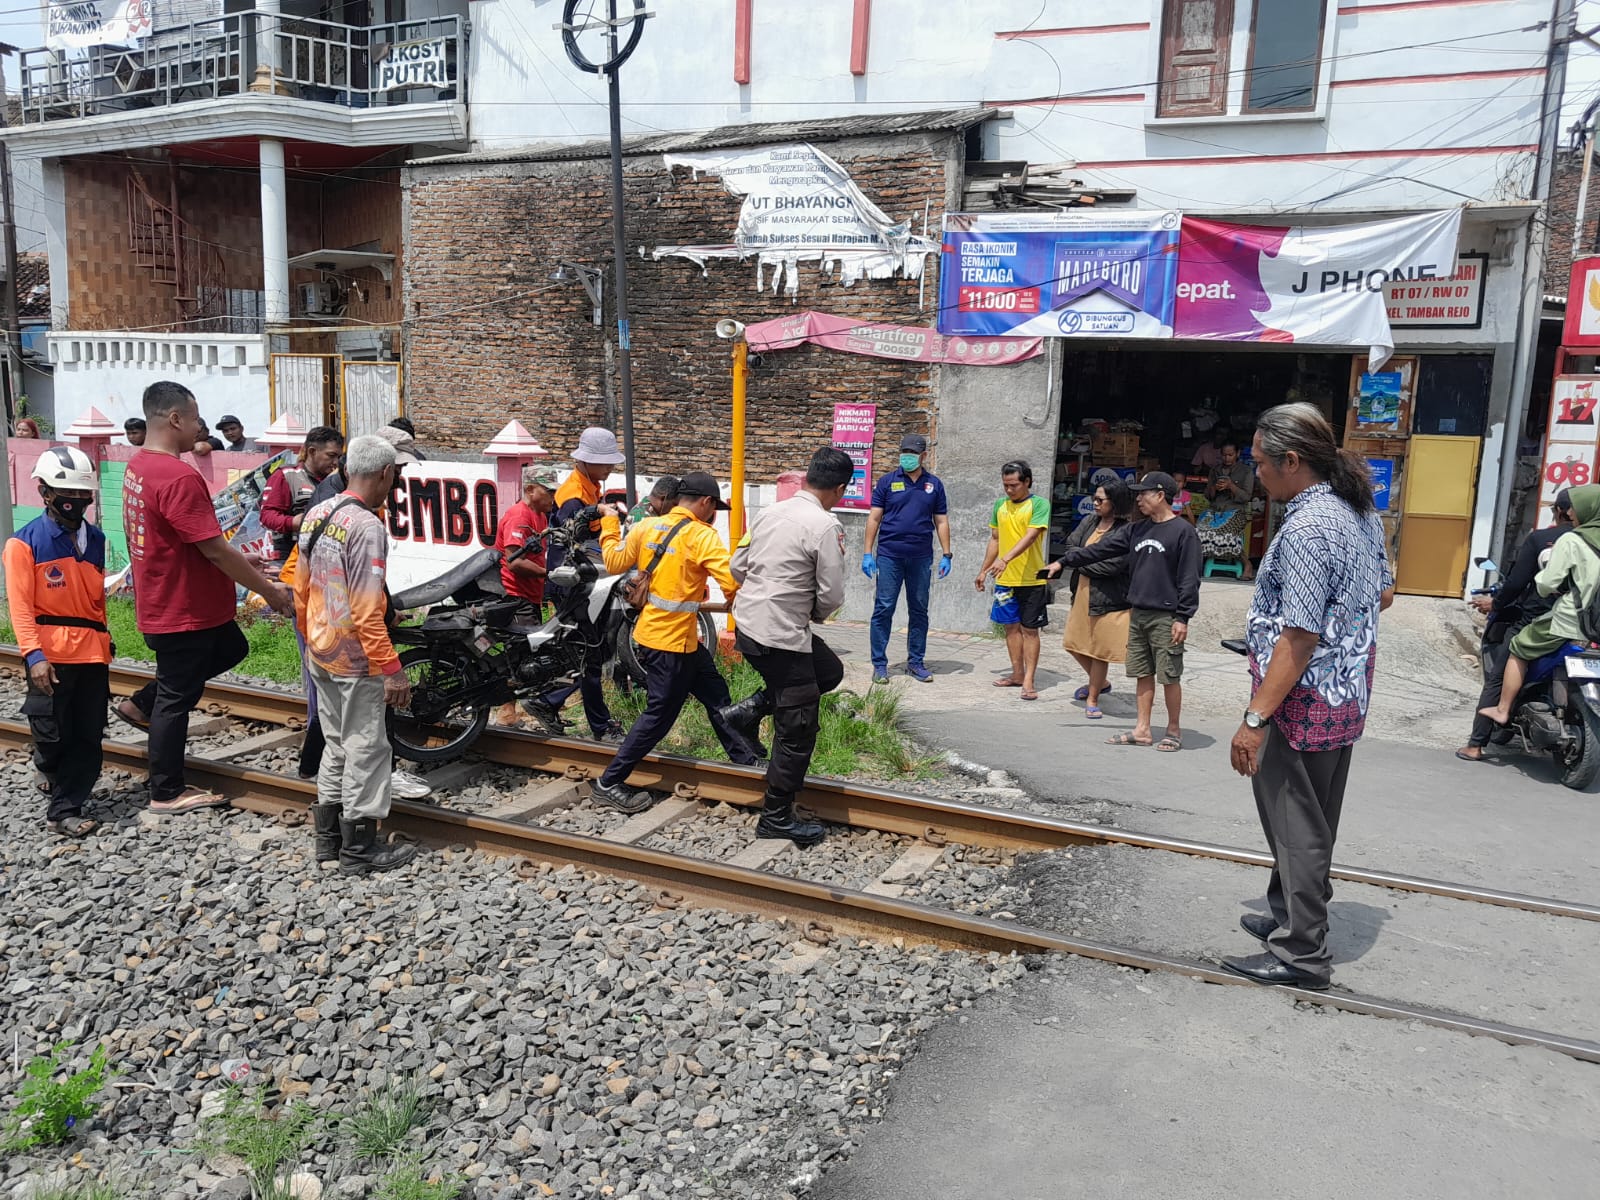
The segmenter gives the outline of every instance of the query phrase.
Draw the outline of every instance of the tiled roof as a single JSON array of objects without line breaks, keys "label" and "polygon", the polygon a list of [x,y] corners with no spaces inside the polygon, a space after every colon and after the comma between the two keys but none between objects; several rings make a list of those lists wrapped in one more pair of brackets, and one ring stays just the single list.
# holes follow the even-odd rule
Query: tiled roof
[{"label": "tiled roof", "polygon": [[20,253],[18,257],[18,313],[20,317],[49,317],[51,313],[50,285],[48,259],[44,253]]},{"label": "tiled roof", "polygon": [[[637,156],[786,142],[829,141],[861,137],[877,137],[935,131],[964,131],[1004,114],[995,108],[975,107],[951,110],[890,113],[800,121],[728,125],[706,130],[623,137],[623,154]],[[412,160],[414,166],[579,160],[609,157],[610,147],[605,139],[571,144],[544,142],[504,150],[482,151]]]}]

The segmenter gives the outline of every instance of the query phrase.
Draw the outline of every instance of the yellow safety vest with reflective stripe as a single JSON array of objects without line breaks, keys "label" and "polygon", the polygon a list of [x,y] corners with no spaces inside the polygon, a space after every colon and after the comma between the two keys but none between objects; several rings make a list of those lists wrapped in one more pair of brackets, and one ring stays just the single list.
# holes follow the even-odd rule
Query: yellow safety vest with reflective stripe
[{"label": "yellow safety vest with reflective stripe", "polygon": [[685,520],[690,522],[672,540],[652,573],[649,602],[639,616],[633,637],[641,646],[664,651],[690,654],[699,644],[697,612],[707,596],[707,580],[714,578],[730,600],[739,586],[732,575],[729,551],[714,527],[695,518],[688,510],[678,505],[665,516],[648,518],[631,529],[625,540],[621,535],[619,518],[611,513],[602,518],[601,547],[607,570],[614,574],[648,566],[672,529]]}]

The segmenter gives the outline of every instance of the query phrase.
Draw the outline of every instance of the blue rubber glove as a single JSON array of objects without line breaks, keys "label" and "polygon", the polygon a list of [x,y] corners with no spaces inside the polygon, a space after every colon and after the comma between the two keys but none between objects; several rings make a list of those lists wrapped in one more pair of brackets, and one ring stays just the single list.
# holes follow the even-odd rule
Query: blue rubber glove
[{"label": "blue rubber glove", "polygon": [[863,553],[861,567],[862,573],[871,579],[876,576],[878,568],[876,558],[874,554],[870,552]]},{"label": "blue rubber glove", "polygon": [[937,577],[942,580],[949,575],[952,565],[952,554],[944,554],[941,558],[937,573]]}]

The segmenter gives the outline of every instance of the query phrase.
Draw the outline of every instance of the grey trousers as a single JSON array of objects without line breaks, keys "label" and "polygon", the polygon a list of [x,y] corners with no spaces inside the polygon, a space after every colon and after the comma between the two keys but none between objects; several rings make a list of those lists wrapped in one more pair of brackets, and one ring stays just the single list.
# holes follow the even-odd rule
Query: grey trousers
[{"label": "grey trousers", "polygon": [[380,676],[347,677],[331,675],[314,662],[308,667],[317,695],[319,719],[327,743],[317,778],[319,803],[341,805],[343,819],[382,819],[389,814],[391,798],[392,751],[387,741],[385,723],[384,679]]},{"label": "grey trousers", "polygon": [[1330,876],[1333,852],[1353,748],[1314,752],[1294,750],[1276,725],[1272,725],[1261,750],[1258,772],[1252,782],[1260,821],[1275,862],[1266,893],[1271,915],[1278,925],[1268,940],[1268,949],[1288,965],[1324,981],[1331,976],[1331,954],[1327,946],[1328,906],[1332,891]]}]

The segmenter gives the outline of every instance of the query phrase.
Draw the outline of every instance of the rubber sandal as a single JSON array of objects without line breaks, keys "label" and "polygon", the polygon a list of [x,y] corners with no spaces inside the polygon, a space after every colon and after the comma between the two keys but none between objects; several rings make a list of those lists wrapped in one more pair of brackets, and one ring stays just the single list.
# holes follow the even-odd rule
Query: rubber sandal
[{"label": "rubber sandal", "polygon": [[1036,701],[1039,697],[1037,690],[1025,688],[1020,695],[1020,699],[1026,701]]},{"label": "rubber sandal", "polygon": [[1106,740],[1106,744],[1116,746],[1129,746],[1148,747],[1153,743],[1139,741],[1135,739],[1131,733],[1124,732],[1114,735]]},{"label": "rubber sandal", "polygon": [[131,705],[131,700],[124,700],[112,706],[112,713],[129,726],[147,734],[150,729],[150,724],[148,719],[141,720],[134,717],[125,712],[122,707],[123,702]]},{"label": "rubber sandal", "polygon": [[231,802],[223,796],[192,786],[176,797],[163,801],[152,800],[148,805],[149,811],[160,814],[177,814],[209,808],[229,807]]},{"label": "rubber sandal", "polygon": [[1463,761],[1475,763],[1482,763],[1487,761],[1487,756],[1481,754],[1477,756],[1468,755],[1459,749],[1455,751],[1455,757]]},{"label": "rubber sandal", "polygon": [[1101,708],[1096,705],[1088,705],[1085,710],[1086,718],[1090,720],[1098,720],[1102,719],[1103,715]]},{"label": "rubber sandal", "polygon": [[1008,677],[994,680],[993,686],[1000,688],[1022,687],[1021,683],[1013,678]]},{"label": "rubber sandal", "polygon": [[47,822],[48,831],[63,837],[82,837],[94,832],[99,826],[99,821],[81,816],[75,816]]},{"label": "rubber sandal", "polygon": [[1088,699],[1089,689],[1087,684],[1076,689],[1073,695],[1073,700],[1078,701],[1084,701]]},{"label": "rubber sandal", "polygon": [[1165,753],[1173,753],[1182,749],[1182,743],[1180,739],[1167,735],[1154,745],[1154,749],[1158,752]]}]

